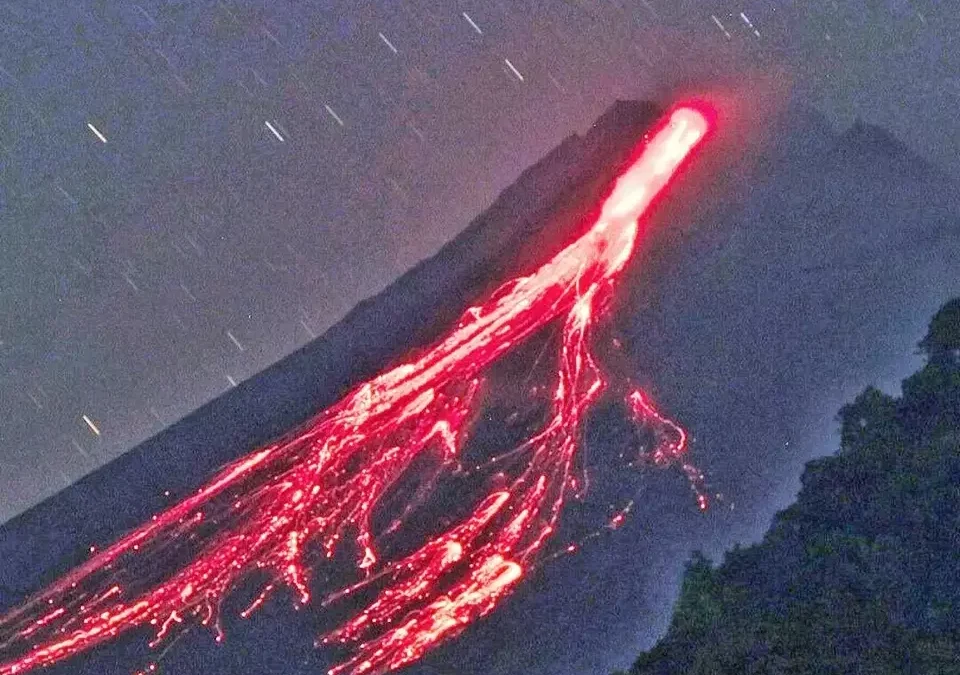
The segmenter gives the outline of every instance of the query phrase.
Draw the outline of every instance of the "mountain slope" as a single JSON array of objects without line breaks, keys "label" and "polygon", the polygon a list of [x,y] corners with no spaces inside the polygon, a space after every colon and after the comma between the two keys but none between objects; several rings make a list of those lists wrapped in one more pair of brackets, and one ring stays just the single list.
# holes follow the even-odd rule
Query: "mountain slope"
[{"label": "mountain slope", "polygon": [[[649,103],[617,102],[584,137],[572,136],[537,164],[529,169],[459,236],[434,257],[419,264],[376,297],[362,303],[322,337],[55,496],[0,527],[0,605],[7,607],[85,558],[91,545],[101,546],[197,488],[216,468],[281,434],[331,402],[352,385],[375,374],[413,348],[430,342],[478,297],[507,278],[538,265],[570,241],[638,141],[643,130],[659,116],[660,111]],[[136,642],[143,656],[142,640],[136,639],[63,666],[70,673],[83,666],[94,672],[127,672],[126,664],[118,665],[117,655]],[[311,647],[312,633],[297,634],[297,649]],[[223,672],[236,672],[232,653]],[[289,629],[288,624],[275,623],[268,630]],[[270,626],[270,622],[257,618],[255,626]],[[223,655],[211,642],[204,647]]]}]

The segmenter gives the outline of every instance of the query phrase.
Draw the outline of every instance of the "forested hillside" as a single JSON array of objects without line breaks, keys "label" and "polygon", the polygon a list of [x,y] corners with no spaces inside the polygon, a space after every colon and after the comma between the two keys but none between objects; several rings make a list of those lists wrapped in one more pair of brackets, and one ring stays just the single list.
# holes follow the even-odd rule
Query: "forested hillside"
[{"label": "forested hillside", "polygon": [[689,561],[672,622],[666,636],[633,664],[630,675],[750,673],[871,673],[960,673],[960,297],[940,308],[919,346],[927,359],[924,367],[903,382],[902,397],[895,399],[870,386],[840,411],[841,445],[837,454],[808,463],[796,503],[779,513],[761,544],[729,551],[719,566],[698,554]]}]

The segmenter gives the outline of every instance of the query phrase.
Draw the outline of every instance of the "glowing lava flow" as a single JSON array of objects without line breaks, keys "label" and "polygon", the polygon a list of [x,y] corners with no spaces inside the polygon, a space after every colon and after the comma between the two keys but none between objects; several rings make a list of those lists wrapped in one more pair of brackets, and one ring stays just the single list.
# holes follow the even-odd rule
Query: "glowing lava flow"
[{"label": "glowing lava flow", "polygon": [[[637,244],[639,219],[710,130],[708,111],[685,105],[674,110],[646,139],[640,156],[618,180],[593,227],[531,275],[506,282],[485,303],[469,308],[451,331],[427,351],[361,385],[291,435],[222,469],[204,488],[97,554],[0,620],[1,675],[13,675],[64,660],[137,627],[152,626],[156,645],[192,620],[213,628],[221,640],[218,615],[223,599],[257,569],[268,576],[261,594],[241,615],[248,616],[281,584],[294,590],[302,604],[310,600],[311,575],[324,557],[332,558],[345,540],[354,540],[357,566],[367,576],[357,585],[326,595],[323,607],[350,597],[366,598],[361,610],[320,640],[349,646],[353,653],[330,673],[385,673],[408,664],[489,612],[515,588],[554,532],[566,497],[578,493],[575,461],[583,416],[607,385],[589,347],[589,330],[608,308],[613,290]],[[405,515],[420,503],[444,471],[456,470],[486,369],[549,322],[562,319],[558,374],[543,429],[508,454],[524,463],[501,487],[479,497],[467,515],[399,559],[381,561],[370,519],[376,507],[416,469],[419,486],[388,532],[402,527]],[[628,391],[626,404],[638,423],[655,425],[658,445],[651,456],[658,465],[680,459],[686,449],[686,433],[655,410],[642,391]],[[696,488],[699,473],[683,464]]]}]

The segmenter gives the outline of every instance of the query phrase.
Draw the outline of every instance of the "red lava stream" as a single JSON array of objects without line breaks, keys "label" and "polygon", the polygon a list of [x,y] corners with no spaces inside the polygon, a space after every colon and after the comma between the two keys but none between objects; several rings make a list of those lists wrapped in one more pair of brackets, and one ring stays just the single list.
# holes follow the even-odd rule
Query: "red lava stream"
[{"label": "red lava stream", "polygon": [[[222,640],[218,618],[222,602],[245,577],[258,570],[268,577],[261,594],[241,615],[248,616],[278,587],[292,588],[300,604],[310,602],[311,574],[346,543],[355,554],[358,584],[329,591],[319,605],[326,606],[363,587],[370,599],[332,632],[319,637],[317,642],[344,645],[350,653],[330,674],[386,673],[411,663],[491,611],[516,588],[532,565],[542,558],[567,498],[578,496],[583,482],[575,465],[585,414],[608,384],[590,349],[590,329],[608,312],[613,293],[636,248],[642,216],[709,133],[714,117],[706,105],[685,104],[675,108],[646,135],[636,161],[620,176],[592,228],[533,273],[504,283],[485,301],[464,311],[457,324],[428,350],[362,384],[287,437],[226,466],[195,494],[157,515],[0,618],[0,675],[16,675],[65,660],[138,627],[152,626],[155,646],[191,624],[209,625]],[[402,528],[404,514],[425,499],[442,474],[457,471],[470,420],[474,419],[485,370],[554,319],[562,322],[556,373],[544,426],[508,454],[522,458],[522,469],[478,498],[468,514],[396,559],[381,559],[370,519],[375,509],[421,456],[431,452],[437,457],[390,528]],[[625,404],[637,424],[652,426],[657,443],[650,456],[656,465],[678,462],[696,487],[701,509],[707,507],[698,471],[685,461],[686,433],[659,413],[641,390],[626,386]],[[608,525],[618,527],[626,512],[622,510]]]}]

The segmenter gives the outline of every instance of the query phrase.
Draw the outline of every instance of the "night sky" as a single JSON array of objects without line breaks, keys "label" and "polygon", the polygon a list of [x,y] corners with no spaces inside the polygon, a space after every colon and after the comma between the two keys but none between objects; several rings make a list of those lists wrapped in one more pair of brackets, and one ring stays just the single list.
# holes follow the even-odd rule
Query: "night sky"
[{"label": "night sky", "polygon": [[0,522],[18,514],[306,343],[455,235],[525,169],[570,133],[581,132],[617,98],[661,98],[678,86],[726,84],[748,90],[752,78],[776,76],[842,128],[858,116],[884,125],[948,172],[960,169],[960,50],[960,5],[934,2],[885,2],[515,1],[152,2],[3,3],[0,14]]}]

